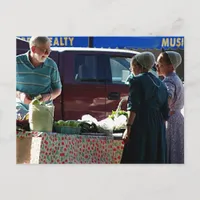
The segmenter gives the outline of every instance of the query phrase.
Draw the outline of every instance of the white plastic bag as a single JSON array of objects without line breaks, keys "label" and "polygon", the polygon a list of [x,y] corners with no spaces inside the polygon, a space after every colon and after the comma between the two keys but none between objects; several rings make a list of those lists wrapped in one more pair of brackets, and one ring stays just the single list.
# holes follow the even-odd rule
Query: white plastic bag
[{"label": "white plastic bag", "polygon": [[114,119],[114,130],[126,129],[126,127],[127,119],[125,115],[121,115],[115,118]]},{"label": "white plastic bag", "polygon": [[42,132],[52,132],[53,127],[54,115],[54,105],[50,104],[48,105],[44,104],[40,105],[36,105],[30,104],[29,107],[29,122],[30,130]]},{"label": "white plastic bag", "polygon": [[112,134],[113,132],[114,126],[114,122],[111,118],[107,118],[98,122],[98,127],[97,125],[99,132],[104,133]]},{"label": "white plastic bag", "polygon": [[89,121],[95,123],[97,126],[98,122],[97,119],[88,114],[84,115],[83,114],[81,121]]}]

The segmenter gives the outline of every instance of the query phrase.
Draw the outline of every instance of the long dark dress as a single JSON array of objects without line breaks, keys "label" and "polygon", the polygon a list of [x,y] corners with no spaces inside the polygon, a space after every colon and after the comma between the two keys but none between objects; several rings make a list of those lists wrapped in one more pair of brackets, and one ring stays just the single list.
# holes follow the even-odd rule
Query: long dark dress
[{"label": "long dark dress", "polygon": [[125,144],[122,156],[121,163],[166,163],[167,161],[166,131],[165,122],[168,118],[169,114],[168,99],[168,94],[166,86],[156,77],[150,73],[144,73],[139,75],[132,78],[129,83],[129,96],[127,108],[128,111],[132,111],[136,113],[136,116],[132,126],[129,141]]}]

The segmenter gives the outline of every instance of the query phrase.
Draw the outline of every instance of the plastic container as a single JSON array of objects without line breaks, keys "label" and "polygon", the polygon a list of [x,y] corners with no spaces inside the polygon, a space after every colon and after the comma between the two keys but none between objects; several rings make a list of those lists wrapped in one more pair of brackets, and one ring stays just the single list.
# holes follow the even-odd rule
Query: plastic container
[{"label": "plastic container", "polygon": [[69,135],[74,134],[80,134],[81,132],[81,127],[74,127],[60,126],[55,126],[55,131],[58,133],[60,133],[68,135],[69,133]]}]

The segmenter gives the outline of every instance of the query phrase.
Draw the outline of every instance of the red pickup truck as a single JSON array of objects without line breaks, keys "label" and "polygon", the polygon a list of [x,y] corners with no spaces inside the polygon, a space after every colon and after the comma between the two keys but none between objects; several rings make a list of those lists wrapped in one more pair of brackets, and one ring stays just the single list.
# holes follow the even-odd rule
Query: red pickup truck
[{"label": "red pickup truck", "polygon": [[[104,119],[114,110],[116,110],[119,103],[122,98],[127,98],[128,94],[128,85],[126,84],[126,80],[130,73],[129,69],[130,65],[129,64],[131,58],[139,52],[126,50],[95,48],[72,48],[74,47],[67,48],[61,47],[59,48],[53,48],[50,57],[57,63],[59,70],[63,86],[62,93],[54,102],[55,106],[55,120],[63,119],[64,120],[74,119],[76,120],[81,118],[85,114],[90,114],[98,120]],[[17,55],[25,52],[29,49],[29,45],[27,42],[17,39]],[[126,100],[122,105],[122,109],[126,109]]]}]

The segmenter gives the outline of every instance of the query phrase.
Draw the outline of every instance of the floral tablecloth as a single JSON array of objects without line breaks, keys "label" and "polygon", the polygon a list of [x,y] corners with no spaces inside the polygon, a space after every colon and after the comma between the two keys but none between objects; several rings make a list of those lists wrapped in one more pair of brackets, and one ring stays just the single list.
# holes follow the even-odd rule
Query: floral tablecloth
[{"label": "floral tablecloth", "polygon": [[124,144],[122,140],[113,140],[112,148],[113,152],[112,159],[112,163],[118,164],[119,163],[120,163],[123,150],[124,146]]},{"label": "floral tablecloth", "polygon": [[82,163],[82,164],[86,163],[90,164],[91,163],[100,163],[104,164],[115,163],[120,163],[121,156],[123,149],[123,144],[121,140],[114,140],[112,136],[104,136],[72,135],[53,133],[26,132],[17,132],[17,136],[18,140],[22,139],[27,138],[31,139],[30,156],[30,164],[54,164],[77,163]]}]

